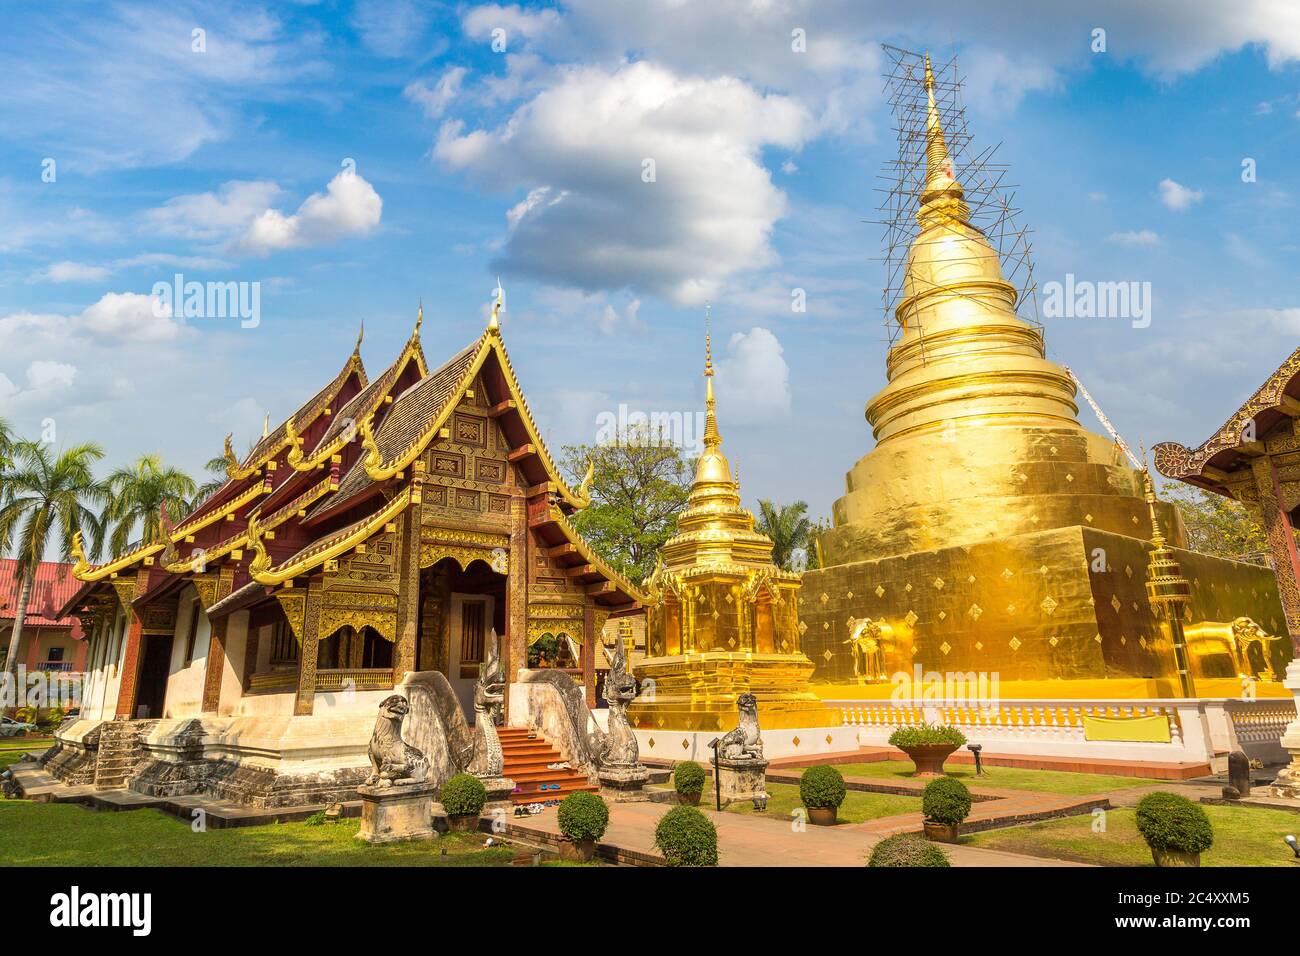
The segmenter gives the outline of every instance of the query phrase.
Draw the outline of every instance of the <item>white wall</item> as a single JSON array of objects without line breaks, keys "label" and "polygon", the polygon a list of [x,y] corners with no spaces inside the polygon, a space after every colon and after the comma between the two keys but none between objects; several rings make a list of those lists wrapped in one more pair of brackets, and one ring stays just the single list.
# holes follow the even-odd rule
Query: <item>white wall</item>
[{"label": "white wall", "polygon": [[[207,616],[198,602],[197,591],[188,585],[180,594],[172,643],[172,654],[165,694],[162,716],[170,718],[199,716],[202,708],[202,699],[211,629]],[[188,648],[188,639],[191,617],[196,610],[199,614],[192,661],[187,664],[185,658]]]}]

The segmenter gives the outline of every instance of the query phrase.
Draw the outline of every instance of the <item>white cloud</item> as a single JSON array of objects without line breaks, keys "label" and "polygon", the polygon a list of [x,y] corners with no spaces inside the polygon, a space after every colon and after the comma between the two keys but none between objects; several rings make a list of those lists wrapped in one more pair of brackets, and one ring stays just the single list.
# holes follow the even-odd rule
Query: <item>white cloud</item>
[{"label": "white cloud", "polygon": [[1150,230],[1138,230],[1134,231],[1113,232],[1109,235],[1108,241],[1126,246],[1151,246],[1159,244],[1160,240],[1158,234]]},{"label": "white cloud", "polygon": [[245,228],[277,198],[281,191],[277,184],[267,181],[236,181],[223,183],[216,192],[183,195],[169,199],[163,206],[147,211],[145,217],[147,224],[163,236],[209,241],[225,239]]},{"label": "white cloud", "polygon": [[728,356],[717,361],[716,386],[720,414],[726,421],[741,424],[764,424],[776,419],[788,418],[791,411],[791,393],[788,367],[781,344],[771,331],[762,327],[754,327],[747,333],[734,333],[728,344]]},{"label": "white cloud", "polygon": [[786,201],[759,160],[764,146],[799,147],[812,130],[811,118],[799,104],[785,97],[761,93],[737,79],[684,77],[651,63],[635,63],[608,70],[592,67],[566,69],[555,83],[520,107],[496,129],[466,131],[459,121],[444,122],[433,153],[447,167],[466,171],[491,188],[528,190],[526,198],[511,208],[500,270],[590,290],[627,288],[664,295],[678,302],[698,302],[714,294],[728,275],[775,261],[769,242],[772,227],[785,211]]},{"label": "white cloud", "polygon": [[183,327],[172,319],[171,307],[149,295],[129,293],[108,293],[81,313],[80,324],[89,331],[103,337],[142,342],[166,341],[177,338]]},{"label": "white cloud", "polygon": [[378,225],[382,212],[382,200],[370,183],[357,173],[344,170],[331,180],[325,193],[315,193],[303,202],[296,213],[287,216],[274,209],[266,209],[250,224],[244,234],[234,244],[235,250],[261,255],[277,250],[320,244],[350,235],[366,235]]},{"label": "white cloud", "polygon": [[51,390],[70,388],[76,376],[77,370],[75,366],[67,363],[46,360],[32,362],[27,368],[27,377],[29,385],[32,390]]},{"label": "white cloud", "polygon": [[405,88],[404,95],[419,105],[427,118],[436,119],[441,117],[460,95],[463,81],[468,72],[464,67],[454,67],[447,70],[432,87],[426,81],[414,81]]},{"label": "white cloud", "polygon": [[368,48],[381,56],[392,58],[402,57],[412,52],[429,26],[430,15],[428,10],[409,0],[359,0],[354,7],[350,22]]},{"label": "white cloud", "polygon": [[462,26],[467,36],[479,39],[492,37],[493,31],[500,29],[505,33],[506,48],[510,49],[518,37],[534,39],[554,30],[561,20],[557,11],[550,9],[526,11],[519,5],[508,6],[488,4],[471,8],[463,17]]},{"label": "white cloud", "polygon": [[110,270],[105,267],[65,260],[52,264],[35,275],[32,280],[58,283],[75,282],[102,281],[110,274]]},{"label": "white cloud", "polygon": [[1182,185],[1171,179],[1167,178],[1161,181],[1158,186],[1160,201],[1168,208],[1175,211],[1184,211],[1202,200],[1203,192]]}]

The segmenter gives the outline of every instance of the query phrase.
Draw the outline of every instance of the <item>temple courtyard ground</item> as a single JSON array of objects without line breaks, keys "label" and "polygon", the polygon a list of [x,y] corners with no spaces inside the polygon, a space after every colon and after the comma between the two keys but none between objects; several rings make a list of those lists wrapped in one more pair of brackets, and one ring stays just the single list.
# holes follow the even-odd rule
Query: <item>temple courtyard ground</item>
[{"label": "temple courtyard ground", "polygon": [[[75,804],[0,800],[0,865],[9,866],[386,866],[504,866],[554,862],[551,852],[560,838],[554,807],[534,816],[506,818],[507,832],[445,835],[433,841],[374,847],[356,841],[357,820],[348,819],[311,826],[302,821],[245,825],[230,808],[213,806],[211,814],[233,816],[232,822],[195,833],[189,820],[151,808],[148,797],[113,791],[84,796],[102,809]],[[956,767],[951,774],[969,785],[976,800],[959,844],[946,847],[954,866],[1151,866],[1151,856],[1136,829],[1133,807],[1142,796],[1155,790],[1171,790],[1195,799],[1218,796],[1217,785],[1019,768],[995,768],[977,778],[972,768]],[[735,804],[719,813],[708,808],[709,789],[701,805],[718,827],[720,863],[724,866],[863,866],[877,841],[893,833],[921,831],[920,793],[926,781],[913,778],[909,761],[840,764],[849,792],[835,828],[800,825],[798,783],[802,768],[769,771],[767,810],[757,813],[749,803]],[[1204,805],[1215,830],[1215,844],[1203,857],[1203,866],[1292,866],[1294,858],[1282,838],[1300,830],[1300,813],[1260,807]],[[611,805],[611,821],[599,853],[606,863],[661,866],[663,860],[654,847],[654,828],[676,797],[661,789],[655,802]],[[0,748],[0,766],[6,763],[20,749]],[[205,798],[177,798],[183,811]]]}]

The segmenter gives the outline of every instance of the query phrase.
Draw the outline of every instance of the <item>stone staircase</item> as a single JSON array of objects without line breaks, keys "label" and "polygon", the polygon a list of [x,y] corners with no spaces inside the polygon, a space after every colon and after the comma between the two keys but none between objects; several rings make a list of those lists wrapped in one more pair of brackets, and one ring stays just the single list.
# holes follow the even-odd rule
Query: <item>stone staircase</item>
[{"label": "stone staircase", "polygon": [[517,789],[511,798],[514,804],[561,800],[570,793],[581,791],[596,792],[600,789],[590,783],[585,775],[573,769],[548,769],[548,765],[563,762],[565,758],[540,735],[530,738],[527,728],[497,728],[504,757],[504,775],[515,782]]},{"label": "stone staircase", "polygon": [[125,787],[128,778],[145,757],[142,740],[159,722],[146,720],[115,720],[104,723],[101,729],[94,783],[96,789],[103,790]]}]

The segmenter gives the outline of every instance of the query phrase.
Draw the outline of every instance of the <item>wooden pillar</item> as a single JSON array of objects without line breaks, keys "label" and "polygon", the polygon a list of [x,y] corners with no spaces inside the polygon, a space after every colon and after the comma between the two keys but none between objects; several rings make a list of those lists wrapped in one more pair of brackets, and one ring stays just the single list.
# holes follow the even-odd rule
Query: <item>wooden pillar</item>
[{"label": "wooden pillar", "polygon": [[313,714],[315,692],[319,635],[319,626],[322,597],[322,584],[318,579],[309,583],[300,653],[297,693],[294,712],[295,716],[304,716]]},{"label": "wooden pillar", "polygon": [[142,620],[131,605],[127,605],[128,627],[123,658],[116,716],[128,719],[133,718],[135,714],[141,661],[142,633]]},{"label": "wooden pillar", "polygon": [[400,520],[399,592],[396,619],[397,639],[393,656],[394,683],[400,683],[405,672],[417,670],[418,627],[419,623],[420,540],[421,528],[419,504],[406,509]]},{"label": "wooden pillar", "polygon": [[596,647],[602,636],[597,626],[597,610],[589,603],[583,607],[583,638],[581,646],[581,665],[583,681],[588,708],[594,709],[596,704],[595,685],[596,687],[595,662]]},{"label": "wooden pillar", "polygon": [[214,714],[218,711],[223,673],[227,657],[226,640],[226,632],[229,616],[227,615],[210,622],[210,638],[205,667],[201,712],[207,714]]},{"label": "wooden pillar", "polygon": [[1289,516],[1283,506],[1282,495],[1276,469],[1270,455],[1264,455],[1252,461],[1262,519],[1272,555],[1281,600],[1295,656],[1300,657],[1300,557]]},{"label": "wooden pillar", "polygon": [[527,607],[529,576],[528,553],[528,524],[526,500],[520,496],[511,498],[509,555],[508,560],[506,638],[503,660],[507,684],[504,710],[508,716],[510,686],[516,679],[517,671],[527,663]]}]

